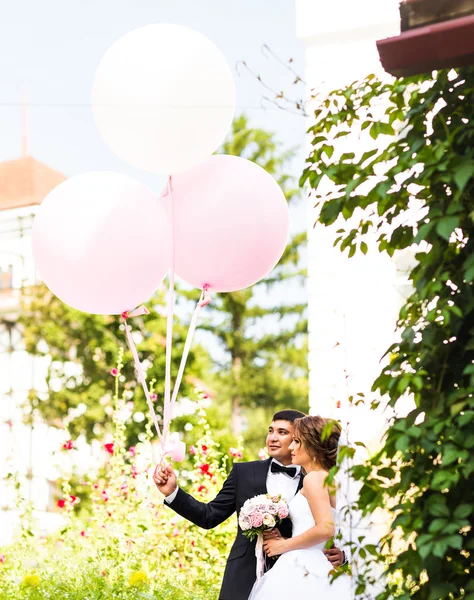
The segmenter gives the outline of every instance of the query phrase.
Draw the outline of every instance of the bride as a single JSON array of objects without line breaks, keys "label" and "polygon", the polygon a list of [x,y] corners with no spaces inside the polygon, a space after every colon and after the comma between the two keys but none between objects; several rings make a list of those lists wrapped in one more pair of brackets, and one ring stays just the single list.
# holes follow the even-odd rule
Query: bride
[{"label": "bride", "polygon": [[289,504],[289,513],[293,527],[293,537],[286,539],[266,536],[264,547],[266,554],[271,557],[280,556],[274,567],[255,583],[248,600],[275,600],[292,597],[302,600],[310,599],[333,600],[349,600],[351,596],[350,576],[343,574],[332,582],[330,572],[332,567],[323,553],[325,543],[335,534],[334,514],[336,509],[335,494],[325,486],[325,482],[329,469],[336,464],[338,443],[341,431],[339,425],[334,423],[332,433],[323,440],[323,431],[329,420],[316,416],[307,416],[295,421],[293,441],[290,447],[293,464],[300,465],[306,472],[302,489],[296,495]]}]

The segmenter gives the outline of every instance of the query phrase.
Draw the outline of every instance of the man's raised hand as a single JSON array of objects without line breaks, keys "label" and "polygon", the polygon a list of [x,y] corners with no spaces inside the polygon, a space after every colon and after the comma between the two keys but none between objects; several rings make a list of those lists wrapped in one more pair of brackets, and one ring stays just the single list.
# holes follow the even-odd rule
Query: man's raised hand
[{"label": "man's raised hand", "polygon": [[159,491],[166,497],[172,494],[176,490],[177,486],[177,478],[175,473],[172,468],[168,465],[164,465],[160,466],[158,465],[155,469],[153,479]]}]

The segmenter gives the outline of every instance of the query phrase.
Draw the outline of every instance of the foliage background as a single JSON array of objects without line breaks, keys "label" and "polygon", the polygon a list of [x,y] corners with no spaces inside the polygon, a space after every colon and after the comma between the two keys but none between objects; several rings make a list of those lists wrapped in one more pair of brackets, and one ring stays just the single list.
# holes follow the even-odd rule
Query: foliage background
[{"label": "foliage background", "polygon": [[[336,245],[351,256],[377,249],[392,255],[411,248],[414,258],[410,275],[413,290],[399,314],[399,340],[387,351],[391,360],[374,383],[372,407],[377,409],[381,395],[395,411],[380,451],[353,471],[362,486],[357,509],[367,516],[378,509],[386,511],[391,525],[379,548],[354,543],[354,555],[366,562],[356,582],[356,591],[364,597],[375,582],[376,563],[383,567],[387,583],[376,597],[380,600],[392,597],[432,600],[474,598],[472,514],[474,507],[470,483],[474,467],[472,430],[474,415],[474,226],[474,108],[471,100],[474,90],[474,69],[468,68],[382,82],[373,76],[330,94],[317,108],[311,132],[313,148],[300,184],[308,183],[320,208],[318,226],[333,227]],[[396,402],[408,394],[413,398],[413,407],[407,416],[396,417]],[[353,136],[374,141],[366,152],[359,151]],[[335,139],[347,137],[347,152],[335,153]]]},{"label": "foliage background", "polygon": [[[131,448],[127,445],[126,424],[123,419],[126,400],[118,392],[117,377],[113,417],[114,433],[113,446],[104,446],[104,463],[95,472],[81,473],[81,496],[74,496],[69,475],[64,474],[57,510],[62,513],[63,526],[54,533],[45,536],[38,528],[30,505],[19,496],[16,502],[22,513],[21,527],[13,544],[0,550],[0,597],[5,600],[20,598],[66,598],[88,600],[112,598],[191,598],[201,600],[217,597],[227,554],[236,534],[236,520],[231,519],[213,530],[205,531],[183,519],[163,504],[161,496],[150,479],[154,468],[151,422],[146,425],[146,439]],[[201,436],[192,450],[189,463],[175,466],[180,469],[180,484],[198,498],[205,501],[214,497],[229,472],[232,462],[242,456],[242,448],[221,447],[213,438],[203,405],[205,398],[197,393],[195,403]],[[76,449],[73,444],[65,444],[62,451],[72,459]]]}]

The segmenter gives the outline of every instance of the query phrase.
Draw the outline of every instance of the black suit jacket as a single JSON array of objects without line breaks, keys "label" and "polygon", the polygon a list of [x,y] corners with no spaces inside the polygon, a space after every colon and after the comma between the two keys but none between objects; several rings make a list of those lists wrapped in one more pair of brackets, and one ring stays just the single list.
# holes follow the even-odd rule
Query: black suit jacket
[{"label": "black suit jacket", "polygon": [[[188,520],[203,528],[208,529],[214,528],[231,516],[235,511],[238,515],[245,501],[257,495],[267,493],[266,482],[269,467],[272,459],[234,464],[232,470],[215,499],[206,504],[197,500],[192,496],[180,489],[175,499],[168,505],[176,512]],[[256,579],[255,539],[252,543],[246,538],[239,527],[237,535],[228,558],[220,593],[219,600],[247,600]],[[291,537],[291,522],[287,519],[278,526],[284,537]],[[302,477],[300,476],[298,491],[302,485]],[[292,499],[287,497],[288,502]]]}]

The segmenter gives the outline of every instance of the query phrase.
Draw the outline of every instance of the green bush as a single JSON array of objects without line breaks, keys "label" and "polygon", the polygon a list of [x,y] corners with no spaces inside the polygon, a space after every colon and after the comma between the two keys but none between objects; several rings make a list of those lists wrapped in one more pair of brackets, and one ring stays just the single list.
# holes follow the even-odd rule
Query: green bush
[{"label": "green bush", "polygon": [[[64,526],[52,535],[41,536],[31,518],[31,507],[21,506],[25,517],[13,543],[0,550],[0,596],[1,600],[61,598],[88,600],[115,598],[153,598],[206,600],[217,597],[227,555],[236,532],[236,520],[230,519],[214,530],[206,531],[183,519],[165,506],[152,481],[154,465],[151,442],[151,424],[146,425],[146,439],[130,449],[126,447],[126,427],[123,420],[125,401],[119,396],[117,376],[114,419],[115,430],[114,443],[104,448],[105,464],[98,472],[82,477],[79,497],[68,478],[62,481],[62,496],[58,501],[58,510],[63,512]],[[179,473],[180,484],[198,498],[205,501],[214,497],[227,475],[232,460],[238,460],[243,449],[222,451],[213,439],[201,398],[197,395],[197,414],[203,435],[191,449],[190,468]],[[65,452],[74,452],[74,448],[64,448]]]}]

